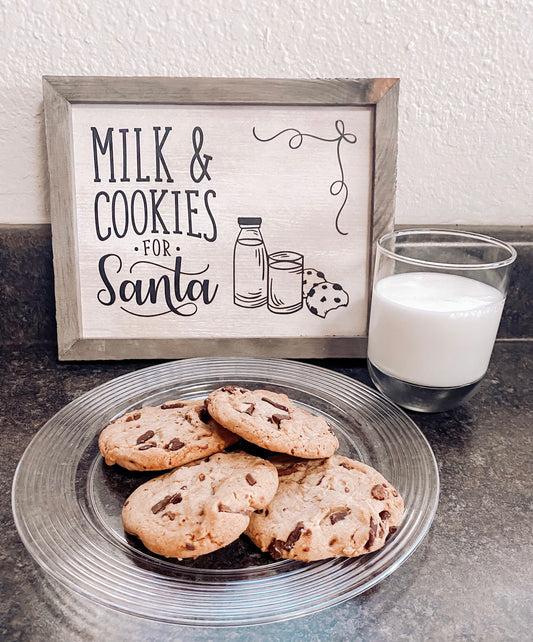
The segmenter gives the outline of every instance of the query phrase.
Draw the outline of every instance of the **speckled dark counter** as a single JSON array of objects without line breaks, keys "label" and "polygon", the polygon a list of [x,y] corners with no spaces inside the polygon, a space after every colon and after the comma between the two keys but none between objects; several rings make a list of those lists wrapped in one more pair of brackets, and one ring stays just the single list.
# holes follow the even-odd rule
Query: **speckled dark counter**
[{"label": "speckled dark counter", "polygon": [[[316,614],[278,624],[243,628],[211,629],[160,624],[115,612],[78,596],[52,579],[33,561],[19,538],[12,517],[10,497],[15,468],[29,442],[43,424],[68,403],[94,387],[116,377],[147,366],[150,362],[112,362],[58,363],[56,356],[51,239],[49,226],[0,226],[0,343],[3,357],[0,378],[0,414],[2,466],[0,476],[1,528],[0,640],[44,641],[141,640],[159,641],[218,640],[318,641],[435,640],[525,641],[531,639],[533,627],[533,546],[531,533],[533,484],[533,387],[533,298],[533,228],[481,230],[514,244],[519,254],[490,369],[476,395],[457,410],[435,415],[409,414],[428,439],[438,462],[441,485],[440,503],[433,525],[420,546],[391,576],[359,597]],[[331,361],[318,363],[370,385],[364,361]]]},{"label": "speckled dark counter", "polygon": [[[115,612],[76,595],[47,576],[30,557],[19,538],[11,515],[10,492],[16,465],[36,431],[64,405],[95,386],[113,378],[151,364],[146,362],[108,363],[58,363],[53,346],[46,348],[4,349],[0,407],[2,427],[2,468],[0,478],[2,545],[0,552],[2,587],[0,637],[4,640],[111,640],[296,640],[530,640],[533,627],[533,550],[531,532],[533,394],[531,383],[533,348],[531,341],[506,341],[497,343],[489,371],[476,396],[454,411],[433,415],[410,414],[427,438],[437,458],[441,480],[441,496],[438,512],[427,537],[409,559],[384,581],[355,599],[309,616],[277,624],[240,628],[211,629],[160,624]],[[368,373],[364,361],[341,361],[320,363],[369,385]]]}]

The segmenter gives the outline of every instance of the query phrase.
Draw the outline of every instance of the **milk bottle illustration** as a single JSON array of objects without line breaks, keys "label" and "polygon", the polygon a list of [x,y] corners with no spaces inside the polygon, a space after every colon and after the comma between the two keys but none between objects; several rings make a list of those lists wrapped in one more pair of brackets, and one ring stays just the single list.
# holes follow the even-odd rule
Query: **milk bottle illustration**
[{"label": "milk bottle illustration", "polygon": [[268,266],[267,253],[260,228],[263,220],[259,217],[239,217],[238,222],[240,229],[234,248],[233,273],[234,297],[234,303],[239,306],[247,308],[257,308],[267,303],[267,276]]}]

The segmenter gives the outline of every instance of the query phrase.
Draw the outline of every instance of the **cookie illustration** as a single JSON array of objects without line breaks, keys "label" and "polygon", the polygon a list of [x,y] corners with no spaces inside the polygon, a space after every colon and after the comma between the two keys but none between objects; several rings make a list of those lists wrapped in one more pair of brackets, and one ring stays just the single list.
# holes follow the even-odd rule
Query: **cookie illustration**
[{"label": "cookie illustration", "polygon": [[169,469],[223,450],[238,441],[239,437],[220,426],[209,414],[204,401],[168,401],[157,407],[146,406],[138,410],[128,412],[111,423],[101,433],[99,439],[99,449],[108,465],[117,464],[127,469],[141,471]]},{"label": "cookie illustration", "polygon": [[218,453],[207,458],[182,466],[148,481],[136,489],[125,502],[122,513],[122,522],[126,532],[139,538],[148,550],[159,555],[178,558],[195,558],[228,545],[243,533],[254,510],[265,508],[274,496],[278,485],[278,475],[275,467],[265,460],[240,451],[229,453]]},{"label": "cookie illustration", "polygon": [[250,442],[266,449],[306,458],[320,458],[332,455],[338,447],[338,440],[324,417],[311,414],[295,405],[287,395],[264,390],[251,391],[237,386],[226,386],[211,393],[207,399],[207,406],[211,415],[222,425]]},{"label": "cookie illustration", "polygon": [[349,299],[348,295],[339,283],[325,282],[316,284],[309,292],[306,301],[308,309],[311,313],[323,318],[331,311],[339,307],[344,307],[348,305]]},{"label": "cookie illustration", "polygon": [[336,557],[356,557],[376,550],[382,547],[389,535],[395,532],[404,512],[403,500],[392,486],[379,472],[367,465],[345,457],[335,455],[327,459],[319,460],[305,460],[275,456],[271,461],[278,467],[279,489],[267,508],[258,511],[252,515],[246,533],[263,552],[268,551],[274,559],[288,558],[307,562]]},{"label": "cookie illustration", "polygon": [[324,273],[313,268],[308,268],[304,270],[303,277],[303,296],[306,297],[311,289],[320,283],[326,281]]}]

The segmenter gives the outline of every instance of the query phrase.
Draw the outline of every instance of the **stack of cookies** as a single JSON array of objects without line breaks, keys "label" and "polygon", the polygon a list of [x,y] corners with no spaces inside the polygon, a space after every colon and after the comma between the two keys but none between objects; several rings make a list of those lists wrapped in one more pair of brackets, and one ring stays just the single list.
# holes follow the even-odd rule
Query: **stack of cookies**
[{"label": "stack of cookies", "polygon": [[[125,531],[138,537],[150,551],[166,557],[195,558],[228,545],[244,533],[264,552],[268,551],[273,558],[311,561],[336,557],[354,557],[379,549],[397,528],[404,512],[403,501],[399,494],[381,474],[367,465],[336,454],[338,440],[325,418],[310,413],[295,405],[286,395],[265,390],[249,390],[236,386],[226,386],[215,390],[203,401],[168,401],[159,407],[147,407],[127,413],[104,428],[99,439],[99,448],[107,464],[117,464],[130,470],[147,471],[169,471],[139,486],[124,503],[122,519]],[[247,442],[263,449],[261,457],[245,452]]]}]

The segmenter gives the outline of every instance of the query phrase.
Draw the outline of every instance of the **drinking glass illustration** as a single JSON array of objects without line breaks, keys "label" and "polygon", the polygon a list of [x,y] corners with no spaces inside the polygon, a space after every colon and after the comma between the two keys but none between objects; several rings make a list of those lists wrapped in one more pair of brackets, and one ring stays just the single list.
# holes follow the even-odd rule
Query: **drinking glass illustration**
[{"label": "drinking glass illustration", "polygon": [[261,217],[238,217],[238,223],[241,228],[234,247],[233,279],[234,289],[234,303],[240,307],[251,308],[259,307],[265,304],[267,300],[267,253],[260,229],[262,221]]},{"label": "drinking glass illustration", "polygon": [[279,251],[268,256],[268,309],[274,313],[285,314],[296,312],[302,308],[303,300],[303,255],[290,251]]}]

